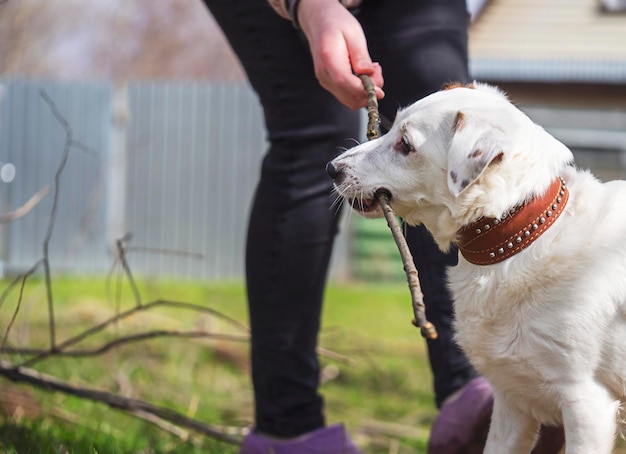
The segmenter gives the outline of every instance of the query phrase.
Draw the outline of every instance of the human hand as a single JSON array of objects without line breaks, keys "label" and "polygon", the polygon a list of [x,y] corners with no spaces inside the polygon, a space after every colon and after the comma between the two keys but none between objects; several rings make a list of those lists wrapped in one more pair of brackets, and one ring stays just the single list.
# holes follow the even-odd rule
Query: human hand
[{"label": "human hand", "polygon": [[365,74],[370,76],[375,87],[378,99],[385,97],[382,88],[384,83],[381,65],[372,62],[367,47],[367,43],[362,27],[352,14],[336,0],[300,0],[297,14],[300,25],[308,40],[314,62],[315,74],[321,86],[328,90],[341,102],[350,108],[355,110],[367,106],[367,94],[363,87],[362,82],[355,74]]}]

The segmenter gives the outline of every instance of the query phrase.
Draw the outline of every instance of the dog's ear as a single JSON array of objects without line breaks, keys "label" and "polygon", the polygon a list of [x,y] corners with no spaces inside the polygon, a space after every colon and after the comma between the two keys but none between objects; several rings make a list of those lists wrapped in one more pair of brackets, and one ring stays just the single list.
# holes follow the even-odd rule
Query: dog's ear
[{"label": "dog's ear", "polygon": [[453,125],[452,137],[448,153],[448,186],[451,192],[456,196],[460,194],[477,179],[490,165],[498,163],[504,157],[505,139],[503,132],[492,125],[474,118],[459,111],[456,115]]}]

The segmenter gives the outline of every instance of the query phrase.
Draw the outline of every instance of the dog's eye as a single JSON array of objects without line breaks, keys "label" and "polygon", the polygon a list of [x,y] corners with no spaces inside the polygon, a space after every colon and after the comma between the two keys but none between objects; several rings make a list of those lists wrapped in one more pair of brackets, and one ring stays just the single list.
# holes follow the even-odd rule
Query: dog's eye
[{"label": "dog's eye", "polygon": [[397,143],[396,145],[396,149],[402,153],[406,155],[407,155],[415,150],[413,146],[410,142],[406,135],[403,135]]}]

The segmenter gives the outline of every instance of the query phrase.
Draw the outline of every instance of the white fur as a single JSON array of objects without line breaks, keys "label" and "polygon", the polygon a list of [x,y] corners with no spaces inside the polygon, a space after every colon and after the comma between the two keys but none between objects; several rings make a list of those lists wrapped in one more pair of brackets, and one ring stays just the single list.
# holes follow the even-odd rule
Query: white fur
[{"label": "white fur", "polygon": [[[543,192],[558,175],[564,178],[571,195],[563,214],[539,239],[518,254],[498,264],[484,266],[472,265],[459,256],[459,264],[449,270],[449,282],[455,301],[457,339],[477,370],[491,382],[495,396],[494,412],[485,454],[526,454],[532,450],[540,423],[565,425],[567,454],[611,453],[616,432],[623,423],[618,409],[626,400],[626,181],[600,182],[588,172],[575,169],[571,152],[526,116],[495,89],[477,83],[476,88],[458,88],[438,92],[399,112],[390,133],[347,151],[332,162],[338,174],[335,183],[341,196],[356,200],[354,207],[367,207],[378,189],[389,191],[394,212],[412,224],[424,223],[442,250],[448,250],[459,229],[482,216],[498,217],[523,201]],[[383,216],[379,208],[363,213],[367,217]],[[403,135],[415,150],[408,153],[403,145]]]}]

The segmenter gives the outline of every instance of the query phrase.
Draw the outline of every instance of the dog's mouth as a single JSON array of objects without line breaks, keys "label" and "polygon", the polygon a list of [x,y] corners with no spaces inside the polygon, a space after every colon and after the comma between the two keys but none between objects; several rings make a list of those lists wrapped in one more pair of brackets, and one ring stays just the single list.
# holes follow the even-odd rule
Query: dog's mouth
[{"label": "dog's mouth", "polygon": [[371,198],[352,198],[348,200],[353,209],[361,213],[370,213],[376,211],[379,207],[379,202],[378,200],[381,195],[385,195],[389,201],[391,198],[391,193],[386,189],[382,188],[377,190]]},{"label": "dog's mouth", "polygon": [[376,200],[372,198],[371,199],[355,198],[349,201],[353,209],[360,212],[364,213],[368,213],[376,210],[378,204]]}]

